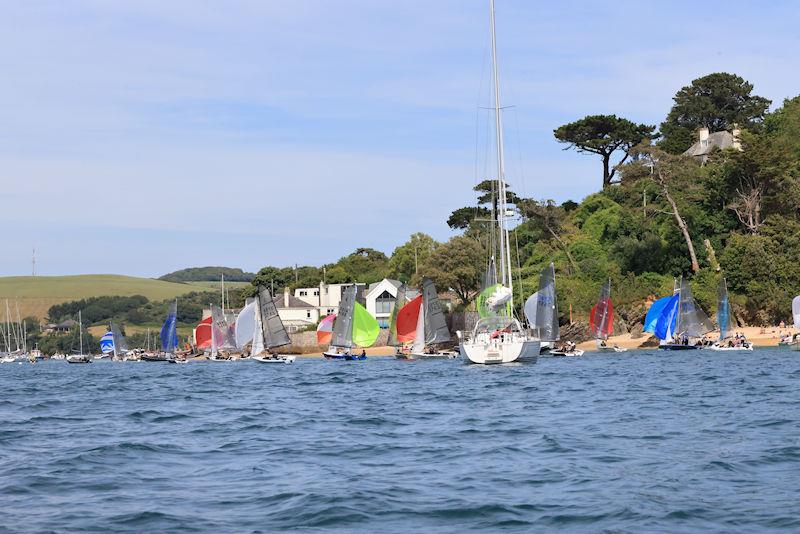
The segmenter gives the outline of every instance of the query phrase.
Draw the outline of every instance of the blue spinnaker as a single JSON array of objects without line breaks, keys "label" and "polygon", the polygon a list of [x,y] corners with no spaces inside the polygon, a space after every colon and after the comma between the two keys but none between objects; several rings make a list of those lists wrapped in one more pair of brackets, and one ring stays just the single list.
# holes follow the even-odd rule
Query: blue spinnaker
[{"label": "blue spinnaker", "polygon": [[670,339],[675,332],[675,328],[678,314],[679,296],[678,294],[671,296],[663,307],[655,326],[654,333],[657,338],[664,340]]},{"label": "blue spinnaker", "polygon": [[114,352],[114,338],[113,333],[110,331],[103,335],[100,341],[100,347],[103,354]]},{"label": "blue spinnaker", "polygon": [[177,317],[177,302],[175,302],[171,305],[166,319],[161,330],[160,337],[162,349],[166,352],[172,352],[178,347],[178,338],[176,329]]},{"label": "blue spinnaker", "polygon": [[656,324],[665,306],[672,297],[673,296],[667,296],[654,301],[647,313],[644,324],[644,332],[655,333]]}]

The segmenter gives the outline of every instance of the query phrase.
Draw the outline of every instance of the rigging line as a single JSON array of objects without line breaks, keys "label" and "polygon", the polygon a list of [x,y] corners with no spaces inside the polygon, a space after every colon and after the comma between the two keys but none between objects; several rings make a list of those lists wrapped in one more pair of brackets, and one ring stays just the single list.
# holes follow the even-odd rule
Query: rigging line
[{"label": "rigging line", "polygon": [[[474,186],[481,182],[479,167],[480,152],[479,148],[480,142],[480,133],[481,127],[480,123],[481,107],[481,102],[483,97],[484,81],[487,62],[488,64],[488,38],[484,35],[483,45],[483,49],[481,65],[481,73],[479,79],[479,85],[476,106],[475,133],[475,148],[474,171]],[[478,207],[476,203],[475,212],[475,217],[478,217]],[[484,170],[486,165],[484,162]]]},{"label": "rigging line", "polygon": [[515,121],[518,166],[520,174],[520,182],[521,188],[519,189],[521,198],[527,198],[527,189],[522,156],[521,139],[519,127],[519,123],[517,110],[515,108],[513,113]]}]

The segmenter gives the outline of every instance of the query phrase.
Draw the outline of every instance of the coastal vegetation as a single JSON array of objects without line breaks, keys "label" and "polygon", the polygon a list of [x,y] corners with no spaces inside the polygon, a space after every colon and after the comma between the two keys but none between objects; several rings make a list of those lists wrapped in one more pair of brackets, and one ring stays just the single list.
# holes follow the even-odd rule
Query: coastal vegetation
[{"label": "coastal vegetation", "polygon": [[[687,277],[698,302],[712,315],[715,310],[715,289],[721,277],[726,277],[734,315],[738,324],[765,325],[789,320],[790,299],[800,291],[800,96],[787,100],[770,112],[770,101],[753,93],[753,84],[733,74],[717,73],[699,78],[679,90],[660,128],[613,115],[594,114],[554,128],[555,141],[580,152],[602,157],[602,188],[580,201],[557,202],[546,198],[522,198],[508,188],[506,200],[517,218],[510,238],[516,306],[537,289],[539,272],[552,261],[555,266],[562,323],[585,321],[602,283],[610,280],[618,318],[617,331],[635,329],[642,322],[650,300],[671,293],[676,278]],[[327,283],[374,283],[387,276],[415,285],[428,275],[441,290],[451,290],[460,309],[469,309],[482,283],[493,241],[489,221],[498,210],[496,181],[484,180],[475,186],[476,204],[453,209],[445,221],[458,234],[442,244],[423,233],[414,233],[390,255],[363,246],[333,262],[320,266],[263,267],[255,274],[223,267],[186,268],[153,280],[132,279],[148,284],[166,284],[150,291],[116,289],[110,293],[95,282],[91,295],[78,292],[49,305],[49,320],[56,321],[82,310],[87,323],[96,324],[113,320],[129,325],[160,324],[170,299],[182,294],[178,320],[184,327],[196,323],[208,302],[218,302],[220,293],[204,293],[182,282],[217,282],[223,273],[226,281],[251,283],[231,291],[230,307],[238,306],[261,285],[277,292]],[[695,142],[698,128],[735,133],[735,145],[706,151],[701,158],[682,154]],[[41,297],[67,294],[43,285]]]}]

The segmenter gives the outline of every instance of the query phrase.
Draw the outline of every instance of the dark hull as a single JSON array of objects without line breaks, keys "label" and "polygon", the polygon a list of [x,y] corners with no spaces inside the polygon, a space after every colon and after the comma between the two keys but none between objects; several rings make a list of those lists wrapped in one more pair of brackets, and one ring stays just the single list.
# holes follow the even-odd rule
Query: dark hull
[{"label": "dark hull", "polygon": [[153,362],[168,362],[172,359],[171,358],[164,356],[150,356],[144,355],[140,357],[142,361]]},{"label": "dark hull", "polygon": [[702,348],[702,346],[693,345],[671,344],[664,345],[659,345],[659,349],[664,350],[674,350],[672,351],[681,350],[697,350]]}]

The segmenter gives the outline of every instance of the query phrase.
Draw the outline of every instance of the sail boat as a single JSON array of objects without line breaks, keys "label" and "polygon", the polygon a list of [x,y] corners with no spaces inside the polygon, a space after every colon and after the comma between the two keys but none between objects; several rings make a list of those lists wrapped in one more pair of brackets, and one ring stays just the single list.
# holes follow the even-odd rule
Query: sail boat
[{"label": "sail boat", "polygon": [[[121,360],[126,356],[129,350],[126,341],[119,328],[114,322],[109,324],[109,329],[103,336],[100,341],[101,351],[103,355],[111,355],[111,358],[116,361]],[[99,359],[97,356],[95,359]]]},{"label": "sail boat", "polygon": [[614,307],[610,297],[611,286],[611,282],[609,279],[601,288],[600,294],[597,302],[590,312],[590,329],[596,338],[597,350],[601,352],[625,352],[627,349],[619,347],[616,345],[608,346],[607,342],[608,338],[613,332]]},{"label": "sail boat", "polygon": [[[497,162],[498,206],[496,221],[499,231],[499,256],[501,271],[499,286],[494,287],[488,284],[484,291],[481,301],[485,312],[475,325],[471,332],[465,333],[458,332],[460,353],[466,362],[480,364],[508,363],[524,359],[535,361],[540,351],[540,342],[529,337],[513,314],[513,282],[507,218],[507,197],[505,175],[503,135],[496,39],[494,0],[490,0],[490,20],[492,55],[492,70],[494,97],[496,158]],[[494,261],[490,259],[488,279],[493,278]]]},{"label": "sail boat", "polygon": [[[530,315],[534,320],[531,324],[531,328],[540,342],[546,342],[552,347],[560,338],[560,330],[554,265],[552,262],[540,272],[538,291],[535,293],[536,299],[531,304],[535,303],[535,311]],[[571,342],[567,342],[560,347],[550,348],[549,353],[554,356],[581,356],[585,353]]]},{"label": "sail boat", "polygon": [[211,355],[209,360],[218,362],[235,360],[233,355],[238,352],[234,330],[235,326],[229,324],[223,309],[213,304],[210,305],[212,318],[211,327]]},{"label": "sail boat", "polygon": [[403,359],[446,359],[458,357],[454,352],[436,350],[435,346],[450,342],[451,337],[433,280],[424,277],[422,285],[422,294],[403,306],[397,314],[396,331],[398,341],[412,342],[408,351],[398,351],[396,357]]},{"label": "sail boat", "polygon": [[729,340],[726,344],[725,340],[730,338],[733,325],[726,282],[724,276],[719,282],[717,294],[718,299],[717,306],[717,321],[720,331],[720,335],[719,340],[709,347],[711,350],[720,351],[753,351],[753,343],[745,340],[738,337],[734,340]]},{"label": "sail boat", "polygon": [[67,363],[76,364],[90,363],[92,362],[91,358],[87,355],[83,355],[83,350],[82,323],[82,314],[80,309],[78,313],[79,327],[79,353],[76,355],[70,355],[66,357]]},{"label": "sail boat", "polygon": [[[689,342],[693,338],[701,338],[714,328],[707,316],[694,300],[688,281],[682,278],[675,294],[660,306],[661,310],[654,327],[654,334],[663,341],[658,348],[665,350],[689,350],[702,348],[702,344]],[[656,301],[653,306],[660,302]]]},{"label": "sail boat", "polygon": [[355,346],[368,347],[374,344],[380,331],[380,327],[378,323],[356,299],[357,288],[355,284],[348,287],[345,291],[339,306],[338,312],[335,319],[329,349],[322,354],[326,359],[347,360],[366,360],[366,354],[357,355],[353,354],[351,349]]},{"label": "sail boat", "polygon": [[162,326],[160,334],[161,346],[162,352],[157,354],[146,353],[142,355],[141,360],[151,362],[168,362],[174,359],[174,355],[179,343],[177,333],[177,299],[170,305],[167,316]]},{"label": "sail boat", "polygon": [[260,288],[259,294],[254,301],[254,325],[251,346],[251,358],[260,363],[293,363],[296,357],[292,355],[280,355],[274,352],[274,349],[291,344],[291,340],[281,320],[270,291],[266,288]]},{"label": "sail boat", "polygon": [[[800,330],[800,296],[795,296],[792,302],[792,308],[794,328],[797,330]],[[793,350],[800,351],[800,334],[795,334],[793,337],[793,342],[791,343]]]}]

